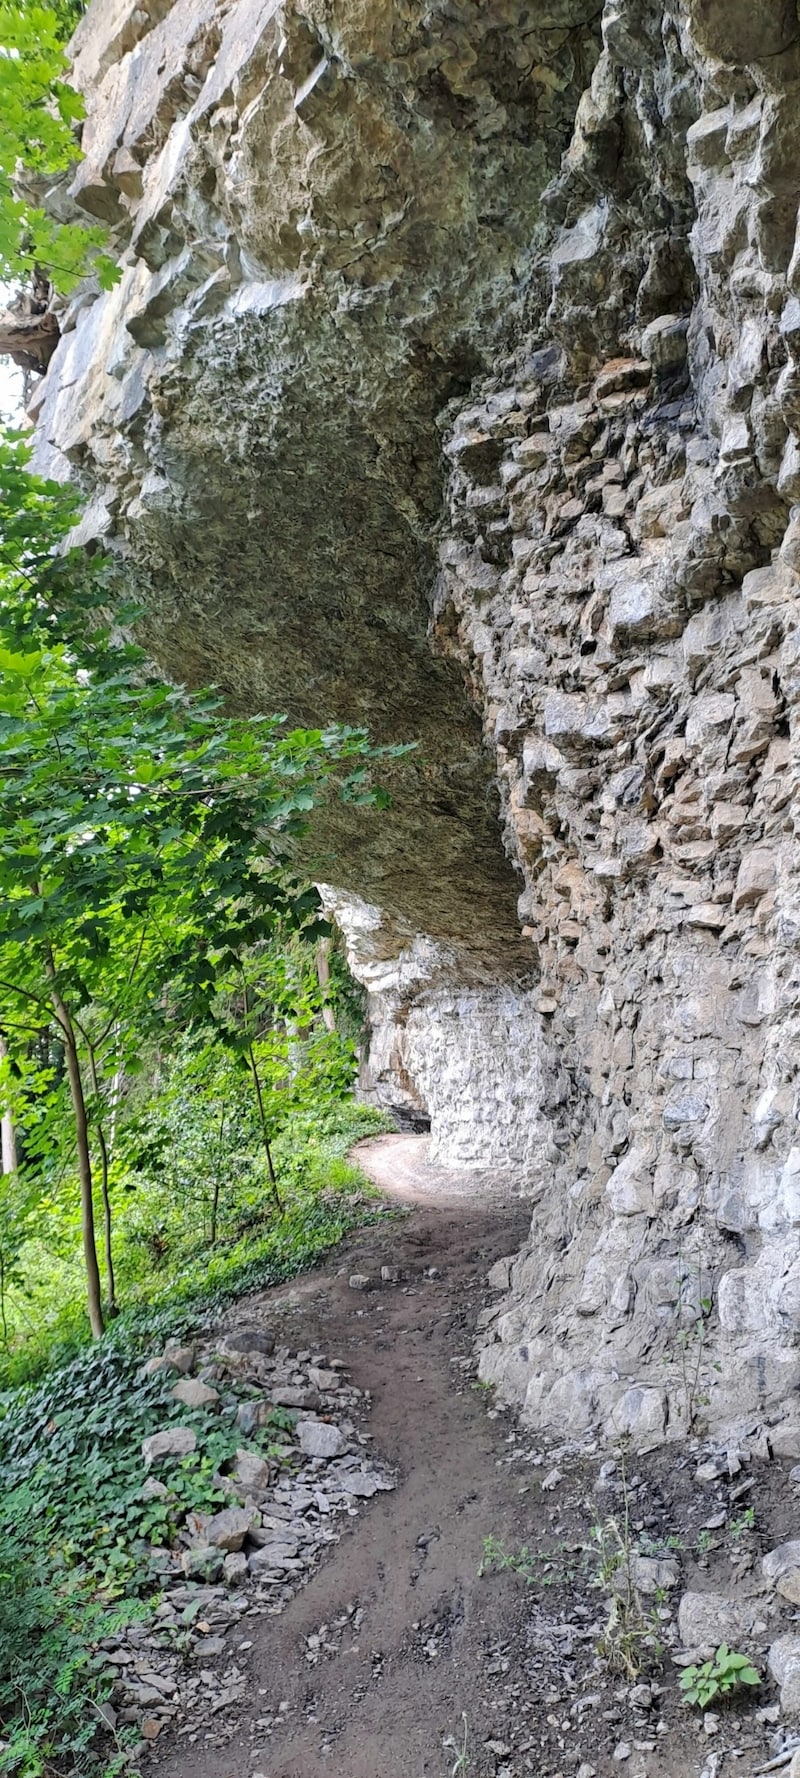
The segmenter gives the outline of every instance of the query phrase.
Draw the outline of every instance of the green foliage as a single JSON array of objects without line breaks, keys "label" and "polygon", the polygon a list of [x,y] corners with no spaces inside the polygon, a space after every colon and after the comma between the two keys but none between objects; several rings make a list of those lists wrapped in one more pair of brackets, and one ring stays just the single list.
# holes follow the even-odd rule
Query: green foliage
[{"label": "green foliage", "polygon": [[[67,0],[48,5],[24,0],[4,0],[0,7],[0,281],[7,282],[28,274],[38,264],[60,291],[69,292],[92,261],[103,285],[113,284],[119,274],[112,260],[98,252],[107,237],[101,227],[58,223],[48,216],[36,196],[79,159],[77,127],[83,114],[83,101],[67,79],[68,67],[64,44],[77,19],[79,8]],[[16,194],[12,182],[20,170],[23,176]]]},{"label": "green foliage", "polygon": [[[31,1550],[13,1533],[0,1536],[0,1718],[4,1736],[0,1752],[0,1772],[13,1772],[19,1778],[35,1778],[54,1769],[82,1770],[95,1764],[92,1750],[105,1723],[101,1708],[113,1683],[99,1647],[101,1640],[144,1614],[142,1606],[134,1599],[114,1606],[97,1599],[78,1574],[62,1575],[54,1583],[45,1553]],[[107,1778],[121,1767],[125,1740],[119,1738],[116,1754],[101,1761]]]},{"label": "green foliage", "polygon": [[747,1656],[732,1650],[724,1643],[719,1646],[713,1658],[699,1665],[692,1665],[683,1670],[678,1682],[686,1700],[704,1710],[714,1703],[729,1699],[746,1687],[758,1687],[761,1682],[759,1674]]},{"label": "green foliage", "polygon": [[[123,1761],[124,1745],[109,1757],[108,1738],[100,1707],[111,1686],[100,1643],[127,1621],[147,1617],[158,1600],[164,1550],[191,1510],[213,1510],[224,1501],[217,1478],[234,1456],[242,1434],[228,1421],[190,1412],[171,1398],[172,1375],[143,1376],[142,1359],[169,1336],[186,1337],[207,1325],[225,1303],[246,1288],[276,1284],[314,1263],[343,1232],[377,1213],[352,1169],[350,1190],[299,1196],[263,1238],[228,1251],[228,1266],[187,1268],[175,1289],[166,1274],[146,1305],[122,1316],[101,1344],[76,1349],[35,1387],[9,1391],[0,1403],[0,1464],[4,1480],[0,1520],[0,1770],[37,1778],[56,1771],[113,1776]],[[173,1419],[196,1426],[199,1449],[158,1472],[168,1483],[167,1497],[143,1497],[142,1439]],[[267,1424],[248,1438],[248,1446],[274,1456],[295,1416],[275,1408]]]},{"label": "green foliage", "polygon": [[[155,1323],[170,1332],[192,1311],[204,1315],[232,1300],[244,1290],[266,1287],[315,1262],[321,1253],[373,1213],[374,1200],[361,1173],[346,1161],[347,1150],[361,1137],[387,1127],[381,1115],[348,1099],[292,1115],[275,1143],[275,1156],[285,1200],[282,1218],[270,1211],[263,1167],[250,1106],[244,1150],[236,1148],[244,1132],[234,1124],[226,1160],[224,1215],[217,1244],[211,1249],[208,1239],[208,1174],[200,1184],[192,1176],[190,1156],[197,1151],[192,1120],[194,1107],[202,1121],[202,1096],[191,1081],[169,1117],[175,1140],[164,1176],[148,1161],[151,1170],[134,1176],[122,1170],[112,1185],[120,1295],[127,1307],[120,1324],[146,1333]],[[41,1202],[35,1238],[21,1248],[18,1261],[22,1283],[8,1292],[9,1344],[0,1357],[0,1386],[15,1387],[42,1376],[54,1361],[80,1355],[87,1337],[80,1252],[79,1214],[72,1175],[67,1173],[60,1188]],[[179,1047],[174,1061],[175,1081],[166,1082],[167,1099],[177,1090],[182,1053]],[[162,1116],[157,1100],[153,1102],[154,1123]],[[235,1082],[248,1099],[246,1080]],[[216,1134],[211,1112],[207,1126]]]},{"label": "green foliage", "polygon": [[[99,1157],[106,1215],[110,1219],[107,1124],[115,1121],[120,1080],[140,1068],[142,1047],[169,1032],[205,1025],[250,1074],[256,1097],[265,1159],[275,1203],[280,1203],[270,1145],[278,1127],[273,1110],[313,1087],[315,1064],[308,1042],[297,1065],[298,1035],[316,1010],[304,972],[286,947],[287,933],[323,933],[316,892],[295,878],[292,851],[312,809],[334,782],[339,796],[359,802],[380,801],[368,778],[376,754],[404,749],[372,749],[362,729],[288,730],[280,718],[228,719],[216,694],[191,694],[156,678],[143,651],[102,620],[103,580],[91,563],[53,554],[74,515],[62,491],[26,475],[26,449],[14,440],[0,447],[0,512],[9,516],[0,562],[0,1029],[30,1101],[27,1062],[49,1027],[56,1028],[66,1062],[72,1125],[65,1126],[63,1082],[37,1094],[38,1127],[25,1126],[29,1150],[65,1162],[64,1127],[77,1147],[90,1318],[96,1336],[104,1326],[93,1227],[92,1185]],[[333,1065],[332,1048],[321,1040],[327,1074]],[[351,1052],[340,1047],[342,1069],[349,1071]],[[106,1267],[113,1300],[110,1241]]]},{"label": "green foliage", "polygon": [[530,1586],[545,1587],[571,1583],[579,1574],[586,1572],[585,1550],[568,1550],[561,1544],[555,1550],[539,1551],[522,1544],[517,1550],[509,1550],[502,1540],[491,1534],[484,1539],[479,1576],[495,1572],[512,1571]]}]

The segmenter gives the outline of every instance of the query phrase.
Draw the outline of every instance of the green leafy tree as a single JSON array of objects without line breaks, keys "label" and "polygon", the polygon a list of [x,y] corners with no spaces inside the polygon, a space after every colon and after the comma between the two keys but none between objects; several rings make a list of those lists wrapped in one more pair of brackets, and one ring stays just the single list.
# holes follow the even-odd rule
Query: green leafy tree
[{"label": "green leafy tree", "polygon": [[[78,17],[76,7],[64,4],[32,4],[27,0],[5,0],[0,6],[0,281],[12,281],[41,266],[59,290],[70,291],[106,238],[100,227],[58,223],[46,214],[34,194],[80,158],[76,127],[84,112],[81,97],[69,83],[65,42]],[[111,261],[104,258],[96,264],[102,281],[112,283],[117,274]]]},{"label": "green leafy tree", "polygon": [[[359,729],[287,730],[279,718],[227,719],[215,694],[193,695],[155,679],[143,651],[98,623],[100,585],[90,566],[73,558],[53,559],[53,539],[72,516],[60,490],[31,479],[21,501],[7,492],[26,467],[19,445],[0,456],[11,513],[11,543],[0,552],[0,1026],[9,1045],[54,1019],[63,1045],[80,1181],[83,1248],[91,1329],[99,1337],[104,1325],[95,1229],[91,1126],[105,1056],[113,1050],[114,1067],[133,1066],[144,1035],[171,1013],[189,1022],[211,1013],[222,986],[245,952],[286,926],[303,924],[314,904],[313,893],[296,883],[291,872],[292,846],[331,778],[344,796],[370,799],[367,738]],[[100,1138],[101,1171],[107,1185],[105,1142]]]}]

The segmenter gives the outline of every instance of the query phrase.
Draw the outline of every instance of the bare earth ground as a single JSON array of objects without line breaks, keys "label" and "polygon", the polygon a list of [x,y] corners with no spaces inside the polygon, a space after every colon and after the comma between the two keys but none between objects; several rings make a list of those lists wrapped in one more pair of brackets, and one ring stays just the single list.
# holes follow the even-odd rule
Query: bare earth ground
[{"label": "bare earth ground", "polygon": [[[251,1690],[235,1734],[223,1748],[177,1740],[157,1750],[160,1778],[439,1778],[456,1771],[465,1778],[575,1778],[583,1764],[601,1778],[723,1778],[754,1773],[771,1752],[770,1728],[754,1710],[725,1714],[711,1736],[680,1700],[670,1658],[651,1686],[608,1671],[595,1652],[607,1608],[574,1555],[592,1521],[619,1512],[619,1493],[595,1486],[607,1453],[543,1447],[475,1387],[471,1353],[477,1315],[487,1299],[486,1269],[521,1243],[529,1221],[525,1203],[487,1194],[426,1166],[423,1137],[388,1137],[359,1146],[359,1159],[376,1181],[410,1204],[408,1217],[360,1232],[317,1273],[249,1300],[247,1311],[295,1349],[312,1348],[345,1361],[355,1384],[372,1398],[365,1426],[376,1454],[398,1471],[398,1489],[369,1501],[280,1616],[240,1620],[236,1638],[250,1639]],[[699,1486],[693,1477],[698,1458],[674,1452],[633,1464],[629,1479],[637,1534],[681,1537],[681,1585],[728,1592],[757,1586],[759,1552],[800,1530],[788,1465],[761,1465],[761,1478],[736,1500],[742,1477]],[[479,1575],[484,1539],[554,1555],[549,1584],[531,1587],[514,1571]],[[726,1508],[728,1528],[750,1503],[756,1505],[755,1529],[700,1531]],[[375,1288],[355,1291],[347,1282],[352,1273],[368,1274]],[[380,1283],[381,1265],[399,1269],[396,1281]],[[456,1764],[466,1735],[467,1760]]]}]

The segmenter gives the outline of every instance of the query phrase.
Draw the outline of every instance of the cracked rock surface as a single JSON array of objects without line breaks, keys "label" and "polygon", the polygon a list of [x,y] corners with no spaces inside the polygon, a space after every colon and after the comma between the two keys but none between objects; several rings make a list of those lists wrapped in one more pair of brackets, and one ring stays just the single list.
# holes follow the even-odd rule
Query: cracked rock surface
[{"label": "cracked rock surface", "polygon": [[[76,77],[88,98],[81,169],[50,201],[106,220],[124,273],[112,293],[76,297],[37,401],[40,464],[80,479],[91,499],[81,534],[105,539],[147,612],[147,639],[164,665],[190,681],[216,680],[239,708],[367,722],[376,739],[422,743],[393,773],[390,816],[327,814],[315,832],[313,864],[370,994],[374,1037],[369,1090],[431,1126],[431,1161],[508,1169],[532,1196],[532,1230],[484,1333],[483,1372],[535,1427],[597,1428],[647,1446],[707,1426],[752,1449],[799,1455],[800,1320],[796,829],[800,555],[800,253],[797,249],[800,37],[795,5],[734,0],[438,0],[284,0],[94,0],[75,39]],[[685,1352],[700,1354],[696,1387],[686,1392]]]}]

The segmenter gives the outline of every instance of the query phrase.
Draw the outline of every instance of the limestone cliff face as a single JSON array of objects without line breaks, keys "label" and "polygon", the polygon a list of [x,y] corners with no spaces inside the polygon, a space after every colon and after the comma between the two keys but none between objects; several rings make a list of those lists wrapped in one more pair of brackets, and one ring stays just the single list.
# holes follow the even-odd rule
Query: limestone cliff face
[{"label": "limestone cliff face", "polygon": [[509,1167],[532,1195],[532,1236],[487,1333],[481,1368],[538,1424],[627,1431],[646,1444],[687,1430],[687,1351],[701,1417],[714,1429],[800,1453],[800,1202],[796,704],[800,680],[800,351],[800,30],[794,5],[736,0],[446,0],[425,6],[409,0],[94,1],[76,41],[76,75],[88,95],[85,154],[70,200],[112,224],[125,272],[113,294],[76,303],[39,399],[40,457],[92,491],[85,533],[105,536],[144,599],[152,647],[180,675],[220,682],[241,707],[365,721],[379,739],[420,739],[421,751],[397,772],[392,816],[347,830],[338,814],[317,832],[315,865],[373,1001],[373,1078],[389,1100],[431,1114],[437,1158]]}]

